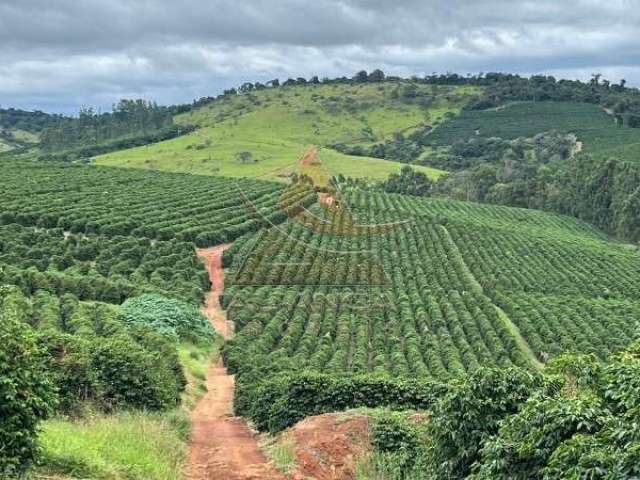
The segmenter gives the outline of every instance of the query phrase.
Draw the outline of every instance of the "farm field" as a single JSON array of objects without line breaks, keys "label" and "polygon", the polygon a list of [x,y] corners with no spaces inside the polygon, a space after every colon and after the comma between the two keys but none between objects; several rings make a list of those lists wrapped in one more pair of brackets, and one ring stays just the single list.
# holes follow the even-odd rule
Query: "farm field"
[{"label": "farm field", "polygon": [[[1,203],[0,224],[16,223],[46,228],[57,228],[74,233],[93,233],[107,235],[125,235],[158,240],[177,240],[194,242],[201,246],[208,246],[230,240],[246,232],[258,229],[263,219],[256,219],[254,214],[244,203],[249,200],[269,221],[280,221],[287,217],[281,210],[290,205],[313,202],[316,195],[305,187],[298,189],[288,189],[283,197],[283,185],[271,182],[259,182],[251,180],[213,179],[207,177],[107,168],[94,168],[62,165],[50,166],[27,162],[3,164],[4,181],[0,193]],[[29,196],[29,203],[23,200]]]},{"label": "farm field", "polygon": [[476,137],[499,137],[505,139],[514,139],[520,137],[532,137],[539,133],[554,130],[563,133],[574,133],[584,145],[584,151],[598,157],[615,157],[636,162],[640,160],[640,132],[636,129],[617,126],[612,116],[608,114],[599,106],[586,103],[560,102],[520,102],[508,104],[497,109],[474,111],[465,111],[458,116],[443,123],[426,137],[427,143],[436,146],[446,146],[458,141]]},{"label": "farm field", "polygon": [[[86,111],[76,119],[22,111],[42,140],[39,147],[1,154],[0,220],[0,418],[19,418],[20,428],[0,422],[0,477],[11,479],[28,472],[38,478],[124,480],[288,479],[306,476],[300,471],[350,469],[357,480],[493,479],[536,478],[542,470],[528,447],[530,434],[555,442],[544,455],[564,455],[573,469],[575,440],[582,459],[604,458],[613,478],[636,478],[616,473],[637,471],[638,405],[635,391],[640,353],[640,262],[635,211],[638,201],[635,129],[617,127],[604,109],[618,99],[630,101],[626,119],[635,123],[633,97],[619,85],[602,90],[602,103],[509,101],[532,93],[520,79],[447,77],[452,86],[417,80],[338,80],[267,88],[250,84],[193,108],[132,100],[108,114]],[[549,98],[595,98],[597,83],[555,92],[555,80],[544,80]],[[436,158],[449,172],[413,165],[413,155]],[[88,159],[88,153],[153,143]],[[497,205],[492,202],[565,212],[575,216]],[[505,139],[456,144],[459,139],[497,137]],[[346,151],[375,154],[386,159],[342,154]],[[485,105],[502,105],[486,111],[467,110]],[[564,135],[536,135],[553,129]],[[607,228],[604,232],[579,218]]]},{"label": "farm field", "polygon": [[[222,347],[224,362],[236,377],[236,413],[249,417],[260,430],[279,431],[307,415],[357,406],[429,409],[447,390],[447,382],[483,371],[486,367],[517,368],[531,376],[565,351],[579,351],[604,361],[635,339],[640,312],[640,258],[635,247],[611,242],[602,232],[573,218],[539,211],[437,199],[428,199],[349,188],[331,201],[315,194],[308,184],[220,178],[97,166],[65,166],[9,160],[4,166],[7,180],[0,191],[0,284],[0,310],[2,322],[22,322],[34,330],[63,393],[59,412],[73,415],[88,402],[96,412],[72,421],[60,416],[43,424],[44,474],[119,475],[126,470],[132,478],[181,478],[186,456],[185,415],[205,395],[206,365],[221,342],[197,310],[208,291],[221,294],[219,279],[213,285],[194,247],[234,243],[223,255],[226,277],[222,305],[237,334]],[[139,445],[133,438],[141,431],[155,439],[153,445]],[[317,399],[316,387],[326,395],[320,403],[305,403],[305,394]],[[132,455],[143,463],[131,470]]]},{"label": "farm field", "polygon": [[[640,284],[640,259],[634,249],[610,243],[594,229],[567,217],[519,209],[360,192],[349,195],[347,201],[358,224],[386,225],[405,220],[397,229],[374,228],[365,233],[351,224],[343,211],[324,206],[313,229],[294,219],[273,229],[240,239],[226,257],[232,262],[225,301],[230,319],[235,322],[238,334],[225,353],[230,366],[242,374],[269,364],[269,371],[306,369],[353,374],[366,373],[441,379],[476,369],[480,365],[516,365],[533,369],[565,349],[597,354],[602,359],[634,339],[639,309],[635,294]],[[548,302],[539,300],[545,295],[554,297]],[[572,308],[577,314],[566,316]]]},{"label": "farm field", "polygon": [[[568,217],[536,211],[434,199],[422,199],[354,190],[345,197],[349,210],[315,203],[315,196],[302,186],[283,189],[276,183],[242,180],[251,207],[244,203],[233,180],[97,167],[47,167],[24,164],[7,169],[10,187],[0,192],[3,203],[0,258],[3,282],[17,284],[30,295],[43,290],[55,295],[71,293],[80,299],[120,304],[127,298],[146,293],[158,293],[198,304],[208,283],[192,249],[193,242],[207,246],[241,237],[224,258],[233,260],[224,303],[239,332],[226,351],[231,366],[248,369],[247,351],[259,358],[291,358],[296,366],[312,369],[444,378],[488,364],[532,366],[566,349],[577,348],[604,357],[633,338],[638,309],[633,297],[640,283],[640,260],[632,247],[610,243],[598,230]],[[312,205],[313,216],[288,218],[283,209],[296,210],[296,205]],[[574,302],[576,311],[593,311],[593,315],[562,316],[567,304]],[[559,316],[552,329],[538,320],[542,304],[548,322]],[[144,206],[161,198],[166,207],[149,209]],[[597,334],[607,321],[611,335],[605,339]],[[575,333],[595,328],[595,335]],[[23,200],[28,191],[32,198],[27,205]],[[514,324],[523,338],[514,337]],[[265,230],[266,218],[275,226]],[[540,303],[547,295],[557,300]],[[189,197],[182,195],[189,181]],[[550,330],[559,340],[550,342]]]},{"label": "farm field", "polygon": [[[96,158],[96,164],[156,169],[208,175],[233,176],[256,176],[277,179],[283,174],[296,169],[298,160],[311,145],[326,147],[333,143],[366,144],[390,138],[398,131],[404,131],[441,121],[447,113],[459,112],[461,108],[479,90],[469,87],[417,86],[418,96],[414,101],[395,97],[407,84],[384,83],[377,85],[312,85],[263,90],[225,98],[177,117],[177,123],[196,125],[201,128],[189,135],[151,145],[104,155]],[[401,165],[366,157],[353,157],[322,147],[321,159],[331,173],[382,180],[390,174],[400,170]],[[251,152],[253,161],[239,162],[236,157],[239,152]],[[435,179],[440,174],[439,170],[420,168]],[[422,99],[426,99],[424,104],[418,103]]]}]

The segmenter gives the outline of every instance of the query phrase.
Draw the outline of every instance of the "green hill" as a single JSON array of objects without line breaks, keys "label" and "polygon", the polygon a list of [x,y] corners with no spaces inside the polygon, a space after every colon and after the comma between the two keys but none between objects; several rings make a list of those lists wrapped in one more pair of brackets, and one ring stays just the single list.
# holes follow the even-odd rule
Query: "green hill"
[{"label": "green hill", "polygon": [[17,148],[33,146],[39,142],[41,132],[52,124],[56,120],[57,116],[38,111],[33,112],[12,108],[4,109],[0,107],[0,153],[6,152]]},{"label": "green hill", "polygon": [[504,139],[529,138],[544,132],[555,131],[574,134],[582,145],[582,150],[597,157],[614,157],[624,160],[640,163],[640,129],[626,127],[617,123],[615,118],[597,105],[586,103],[545,101],[547,102],[516,102],[495,109],[468,111],[443,123],[426,137],[426,142],[435,146],[448,146],[458,141],[465,141],[472,138],[483,138],[498,137]]},{"label": "green hill", "polygon": [[[613,417],[603,402],[595,407],[616,434],[622,424],[633,430],[637,400],[633,390],[639,366],[637,353],[618,356],[613,368],[601,363],[635,339],[640,315],[640,259],[636,247],[611,242],[602,232],[574,218],[540,211],[431,198],[425,199],[345,186],[342,197],[320,201],[309,184],[212,177],[109,167],[8,160],[2,163],[3,181],[0,187],[0,285],[0,325],[28,322],[41,333],[37,337],[46,349],[42,370],[54,376],[67,401],[108,407],[109,414],[152,407],[157,422],[174,417],[190,366],[195,362],[202,382],[208,357],[194,346],[176,343],[177,338],[125,327],[121,314],[128,300],[146,292],[174,298],[196,311],[211,284],[193,248],[235,241],[223,258],[226,274],[223,305],[235,326],[236,336],[224,345],[224,361],[236,378],[235,413],[251,418],[258,429],[276,431],[310,415],[359,407],[382,407],[393,410],[417,409],[436,430],[451,409],[457,421],[441,427],[477,450],[487,441],[470,438],[461,425],[479,418],[472,430],[488,438],[497,421],[519,411],[526,399],[549,398],[568,408],[581,405],[581,390],[596,383],[593,392],[626,402]],[[86,452],[111,449],[90,437],[82,448],[75,448],[79,428],[102,433],[94,424],[59,418],[45,424],[43,465],[74,476]],[[421,436],[411,428],[396,429],[390,425],[392,438],[406,438],[414,447],[438,445],[438,435]],[[127,471],[130,456],[115,470],[111,459],[98,462],[113,471]],[[559,417],[578,424],[582,417],[569,410]],[[568,350],[586,354],[569,362],[560,356]],[[180,452],[186,440],[178,440],[165,450]],[[567,369],[566,385],[562,380],[553,361]],[[544,403],[539,417],[546,428],[549,417]],[[157,435],[164,439],[179,427],[169,426]],[[119,404],[102,403],[114,390]],[[624,460],[625,442],[612,454]],[[600,375],[600,368],[629,369]],[[137,417],[126,416],[120,425],[129,426]],[[149,316],[154,319],[159,311],[147,305]],[[538,370],[551,374],[543,384]],[[589,429],[590,439],[605,427]],[[51,440],[56,427],[61,441]],[[617,444],[604,438],[606,449]],[[85,386],[85,377],[98,380]],[[624,394],[611,397],[618,387]],[[155,478],[152,472],[139,478]]]},{"label": "green hill", "polygon": [[0,153],[16,149],[17,148],[34,145],[38,142],[39,138],[37,134],[23,130],[11,128],[0,128]]},{"label": "green hill", "polygon": [[[356,157],[339,153],[329,147],[336,143],[366,146],[392,138],[398,132],[407,132],[440,122],[448,114],[456,114],[479,92],[479,88],[412,84],[408,82],[387,82],[371,84],[341,84],[293,86],[253,91],[239,95],[228,95],[205,106],[177,117],[176,123],[199,126],[198,130],[188,135],[151,145],[117,152],[97,157],[96,164],[144,168],[210,175],[276,178],[289,172],[298,170],[298,161],[311,146],[321,147],[320,160],[331,174],[382,179],[399,170],[400,165],[369,157]],[[436,179],[442,172],[418,167]],[[243,152],[249,152],[242,161],[237,158]]]}]

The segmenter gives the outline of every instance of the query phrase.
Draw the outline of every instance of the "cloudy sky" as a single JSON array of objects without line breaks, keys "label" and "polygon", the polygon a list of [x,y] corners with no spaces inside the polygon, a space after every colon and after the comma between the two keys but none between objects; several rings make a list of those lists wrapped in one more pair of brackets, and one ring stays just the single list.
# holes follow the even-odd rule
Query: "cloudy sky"
[{"label": "cloudy sky", "polygon": [[105,108],[121,97],[143,97],[164,104],[187,102],[204,95],[212,95],[242,82],[294,76],[348,76],[360,69],[382,68],[387,73],[406,75],[453,71],[461,73],[496,71],[546,73],[569,78],[587,78],[595,71],[614,81],[624,78],[632,85],[640,86],[639,0],[526,0],[85,0],[0,0],[0,105],[72,113],[85,104]]}]

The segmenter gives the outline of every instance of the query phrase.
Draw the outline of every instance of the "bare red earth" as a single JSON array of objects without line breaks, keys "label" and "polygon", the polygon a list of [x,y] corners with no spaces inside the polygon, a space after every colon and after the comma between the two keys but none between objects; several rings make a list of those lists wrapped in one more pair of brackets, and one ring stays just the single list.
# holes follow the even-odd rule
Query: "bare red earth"
[{"label": "bare red earth", "polygon": [[371,450],[370,438],[372,421],[370,417],[345,413],[331,413],[307,418],[283,434],[292,440],[295,450],[297,466],[291,476],[292,480],[305,480],[309,478],[317,480],[355,480],[358,462]]},{"label": "bare red earth", "polygon": [[319,156],[319,152],[317,147],[311,147],[305,151],[302,156],[300,160],[301,165],[306,166],[319,165],[320,163]]},{"label": "bare red earth", "polygon": [[[208,393],[201,399],[191,415],[193,425],[188,462],[185,473],[188,480],[284,480],[284,476],[276,471],[268,461],[258,447],[256,436],[242,419],[233,416],[234,376],[228,374],[220,359],[217,365],[213,365],[208,373],[207,380]],[[229,245],[221,245],[213,248],[197,250],[198,255],[205,261],[212,285],[203,310],[216,330],[227,339],[233,337],[233,326],[227,321],[226,316],[219,303],[219,296],[224,292],[224,273],[222,267],[222,254]]]}]

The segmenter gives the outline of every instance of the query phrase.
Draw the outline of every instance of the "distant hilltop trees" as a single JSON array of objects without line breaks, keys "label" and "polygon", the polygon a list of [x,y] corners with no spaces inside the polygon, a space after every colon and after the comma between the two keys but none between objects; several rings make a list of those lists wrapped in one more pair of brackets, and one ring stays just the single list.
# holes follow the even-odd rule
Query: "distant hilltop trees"
[{"label": "distant hilltop trees", "polygon": [[244,94],[269,88],[279,88],[305,85],[358,84],[388,82],[409,82],[417,84],[447,85],[454,86],[470,85],[484,87],[484,95],[475,103],[466,108],[479,110],[496,107],[510,101],[573,101],[597,104],[609,110],[620,124],[635,128],[640,127],[640,90],[626,86],[626,80],[615,83],[603,78],[601,74],[595,73],[589,81],[558,79],[552,76],[536,75],[525,77],[515,74],[496,72],[462,75],[456,73],[432,74],[421,77],[415,76],[406,79],[396,76],[387,76],[381,69],[376,69],[371,72],[361,70],[351,77],[323,78],[314,75],[309,79],[302,77],[292,78],[282,81],[275,79],[265,82],[245,82],[238,87],[224,90],[222,94],[215,97],[208,96],[196,100],[190,105],[183,105],[172,108],[181,111],[187,111],[229,96]]}]

